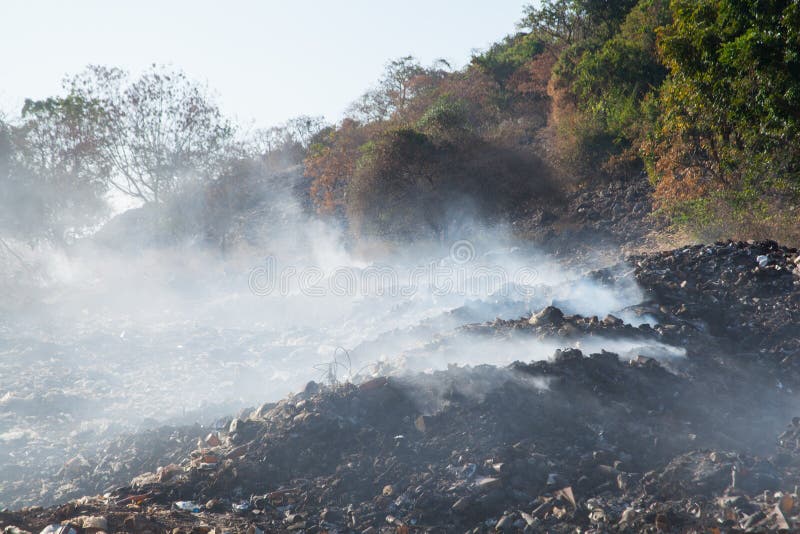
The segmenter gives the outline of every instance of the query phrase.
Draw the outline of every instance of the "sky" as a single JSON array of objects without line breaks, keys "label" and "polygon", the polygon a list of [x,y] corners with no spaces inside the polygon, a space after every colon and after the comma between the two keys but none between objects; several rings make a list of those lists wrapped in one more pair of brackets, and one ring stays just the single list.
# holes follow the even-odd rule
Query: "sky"
[{"label": "sky", "polygon": [[412,54],[426,64],[443,57],[456,67],[465,65],[472,53],[513,32],[526,0],[405,0],[401,2],[380,0],[261,0],[160,0],[115,1],[107,0],[0,0],[0,108],[8,117],[17,114],[25,98],[42,98],[59,93],[63,76],[80,72],[87,64],[115,65],[136,74],[154,62],[184,69],[193,79],[208,83],[223,111],[243,126],[268,127],[299,115],[323,115],[329,122],[339,120],[346,106],[377,81],[388,60]]}]

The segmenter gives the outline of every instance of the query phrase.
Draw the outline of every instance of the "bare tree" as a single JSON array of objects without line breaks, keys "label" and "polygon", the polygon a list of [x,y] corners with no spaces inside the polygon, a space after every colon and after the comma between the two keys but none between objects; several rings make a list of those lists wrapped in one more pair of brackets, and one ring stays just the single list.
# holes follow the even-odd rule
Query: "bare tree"
[{"label": "bare tree", "polygon": [[185,181],[211,178],[222,172],[230,157],[233,147],[234,128],[214,103],[203,86],[188,79],[183,72],[154,65],[137,79],[130,82],[128,75],[119,69],[91,66],[84,72],[65,81],[69,96],[98,107],[101,111],[102,120],[92,124],[98,133],[97,154],[100,164],[109,169],[108,179],[110,185],[123,193],[147,202],[158,202]]},{"label": "bare tree", "polygon": [[436,60],[431,67],[423,67],[414,56],[405,56],[392,61],[387,64],[383,75],[375,88],[368,91],[349,107],[348,113],[354,118],[362,122],[370,122],[387,120],[395,113],[404,109],[409,102],[422,90],[429,87],[437,81],[442,79],[450,69],[450,65],[443,59]]}]

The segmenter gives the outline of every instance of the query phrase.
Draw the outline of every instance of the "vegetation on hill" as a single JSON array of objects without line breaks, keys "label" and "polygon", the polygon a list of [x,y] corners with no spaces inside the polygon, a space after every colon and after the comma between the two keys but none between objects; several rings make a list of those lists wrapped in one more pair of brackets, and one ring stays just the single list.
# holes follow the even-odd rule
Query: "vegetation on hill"
[{"label": "vegetation on hill", "polygon": [[[206,89],[177,71],[156,67],[134,80],[118,69],[93,67],[65,81],[63,95],[26,103],[19,121],[0,122],[0,204],[19,208],[0,212],[0,233],[63,240],[92,227],[103,216],[104,196],[110,189],[148,203],[167,203],[200,187],[208,204],[236,197],[237,174],[246,182],[301,163],[307,178],[307,202],[318,213],[343,220],[354,235],[374,235],[391,239],[446,235],[451,227],[470,217],[497,222],[523,218],[542,206],[553,206],[567,190],[609,180],[651,180],[660,212],[704,239],[724,237],[767,237],[797,241],[800,187],[800,6],[792,0],[546,0],[526,8],[517,32],[503,38],[456,71],[443,60],[426,66],[409,56],[393,60],[376,84],[353,103],[344,119],[333,126],[313,117],[301,117],[282,126],[245,135],[221,114]],[[219,205],[205,211],[219,214]]]},{"label": "vegetation on hill", "polygon": [[[454,191],[453,180],[468,190],[515,200],[500,203],[509,210],[532,201],[550,176],[538,159],[516,178],[464,173],[450,166],[437,172],[437,183],[424,182],[396,189],[385,176],[403,176],[407,157],[420,169],[443,156],[434,147],[446,144],[454,154],[460,150],[483,158],[502,146],[517,158],[548,154],[549,163],[560,174],[560,188],[612,178],[638,178],[644,170],[655,187],[655,201],[661,211],[705,239],[729,236],[797,238],[797,217],[800,95],[800,7],[793,1],[720,0],[684,1],[650,0],[607,2],[592,0],[549,0],[527,8],[518,33],[509,36],[475,57],[467,67],[457,72],[411,63],[410,57],[391,64],[379,86],[360,101],[360,113],[313,146],[306,163],[319,209],[324,212],[344,206],[351,218],[377,220],[381,229],[396,222],[398,204],[365,206],[365,186],[376,199],[382,186],[390,195],[405,195],[436,204],[441,193],[435,185]],[[376,146],[400,160],[368,158]],[[411,138],[420,141],[417,152],[403,149]]]}]

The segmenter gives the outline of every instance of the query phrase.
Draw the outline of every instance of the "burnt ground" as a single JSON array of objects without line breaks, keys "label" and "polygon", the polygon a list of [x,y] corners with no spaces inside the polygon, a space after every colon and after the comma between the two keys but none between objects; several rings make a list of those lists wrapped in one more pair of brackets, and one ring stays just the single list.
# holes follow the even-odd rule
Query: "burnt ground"
[{"label": "burnt ground", "polygon": [[661,358],[561,350],[545,361],[518,362],[506,367],[480,366],[413,375],[379,376],[353,384],[308,384],[304,391],[276,403],[249,410],[213,428],[168,428],[123,438],[95,458],[82,458],[65,466],[60,478],[87,496],[55,507],[0,512],[0,525],[36,532],[53,523],[72,524],[75,531],[193,532],[347,532],[582,531],[719,532],[793,530],[800,528],[800,419],[793,419],[800,411],[800,281],[797,250],[772,244],[727,242],[630,257],[623,265],[590,273],[597,282],[613,286],[637,280],[646,297],[633,311],[651,318],[651,325],[633,326],[616,317],[581,317],[550,307],[516,320],[464,325],[463,334],[480,338],[557,339],[571,347],[573,340],[590,338],[658,343],[684,349],[686,355]]},{"label": "burnt ground", "polygon": [[587,264],[599,257],[609,258],[608,251],[631,253],[641,250],[658,250],[662,242],[671,242],[667,237],[672,232],[666,218],[653,210],[653,189],[646,174],[606,181],[583,182],[567,193],[562,201],[544,209],[539,205],[532,207],[526,215],[515,221],[512,225],[516,233],[570,264]]}]

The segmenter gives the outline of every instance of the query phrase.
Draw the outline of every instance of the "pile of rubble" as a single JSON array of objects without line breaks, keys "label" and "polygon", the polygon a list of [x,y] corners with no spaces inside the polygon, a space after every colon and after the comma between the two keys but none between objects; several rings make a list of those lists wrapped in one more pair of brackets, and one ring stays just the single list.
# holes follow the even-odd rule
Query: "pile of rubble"
[{"label": "pile of rubble", "polygon": [[570,198],[571,213],[576,223],[581,223],[585,230],[596,236],[606,234],[610,237],[624,237],[629,240],[635,240],[644,236],[654,225],[643,222],[651,222],[652,206],[652,187],[645,176],[638,176],[628,180],[619,180],[595,186],[588,185],[576,191]]},{"label": "pile of rubble", "polygon": [[631,246],[641,247],[647,243],[652,232],[666,228],[667,220],[653,212],[653,189],[645,174],[634,177],[606,182],[600,181],[584,183],[578,188],[568,194],[563,205],[557,206],[550,210],[535,209],[527,216],[513,223],[515,230],[521,235],[536,242],[565,260],[580,262],[597,255],[600,250]]},{"label": "pile of rubble", "polygon": [[[34,532],[63,520],[80,527],[80,517],[102,515],[112,531],[214,528],[220,531],[343,531],[414,530],[483,531],[603,529],[616,528],[706,529],[735,525],[795,524],[795,475],[800,467],[800,427],[796,423],[780,437],[777,451],[764,433],[788,412],[793,395],[780,389],[766,393],[758,406],[735,391],[719,390],[709,399],[706,383],[673,373],[652,360],[624,362],[611,352],[586,356],[574,349],[556,353],[551,361],[514,365],[508,368],[454,368],[444,372],[399,378],[380,378],[357,385],[323,387],[311,382],[302,393],[231,420],[226,430],[206,434],[184,458],[133,478],[130,484],[53,509],[30,509],[0,514],[0,521]],[[723,417],[725,408],[738,411],[749,427]],[[739,451],[766,451],[760,456]]]},{"label": "pile of rubble", "polygon": [[665,315],[690,324],[725,342],[727,347],[738,352],[749,351],[769,354],[787,364],[795,361],[800,349],[797,326],[800,315],[800,260],[797,249],[779,246],[776,242],[733,242],[699,245],[662,253],[634,257],[630,259],[635,267],[635,277],[648,293],[651,302]]},{"label": "pile of rubble", "polygon": [[[630,258],[628,265],[592,273],[595,280],[612,285],[636,278],[647,297],[635,310],[654,324],[633,325],[618,317],[581,317],[550,306],[517,320],[463,326],[469,336],[497,338],[512,336],[561,339],[566,347],[579,338],[626,339],[644,343],[656,342],[685,349],[685,356],[664,359],[571,348],[556,351],[549,360],[498,366],[452,367],[444,371],[372,378],[356,384],[308,384],[301,393],[247,411],[217,427],[197,428],[174,435],[173,456],[154,458],[151,451],[130,449],[130,456],[150,456],[148,471],[131,476],[129,483],[95,490],[94,494],[57,507],[0,512],[0,524],[9,532],[55,532],[56,525],[67,525],[76,532],[367,532],[565,532],[646,531],[657,532],[790,531],[800,529],[800,418],[796,417],[800,375],[794,363],[800,353],[798,252],[769,243],[722,243]],[[103,464],[109,467],[124,460],[124,450]]]}]

